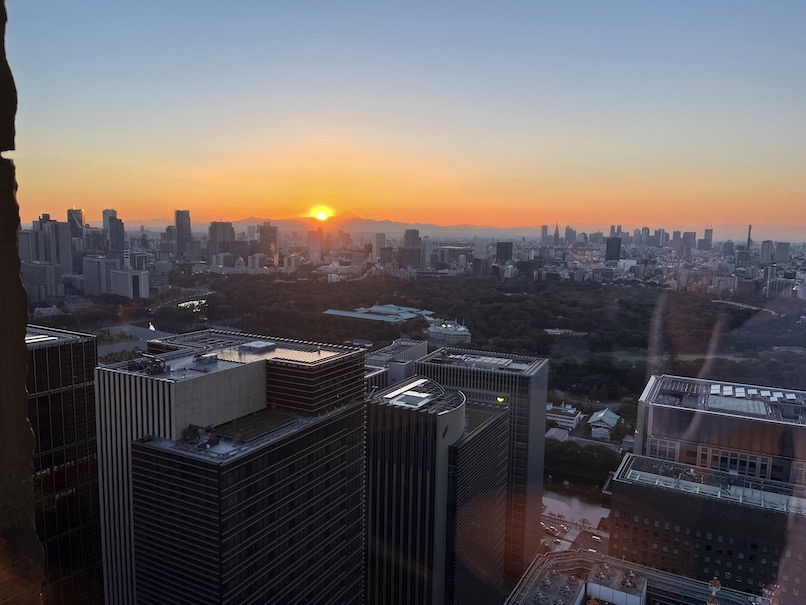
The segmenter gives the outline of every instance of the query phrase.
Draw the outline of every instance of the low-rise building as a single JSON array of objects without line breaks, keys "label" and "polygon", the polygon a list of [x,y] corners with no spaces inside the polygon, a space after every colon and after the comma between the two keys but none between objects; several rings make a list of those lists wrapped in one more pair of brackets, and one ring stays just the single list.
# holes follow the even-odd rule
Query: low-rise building
[{"label": "low-rise building", "polygon": [[562,404],[558,406],[552,405],[547,405],[546,412],[546,420],[553,422],[559,427],[566,429],[570,431],[576,428],[582,420],[582,413],[570,404]]}]

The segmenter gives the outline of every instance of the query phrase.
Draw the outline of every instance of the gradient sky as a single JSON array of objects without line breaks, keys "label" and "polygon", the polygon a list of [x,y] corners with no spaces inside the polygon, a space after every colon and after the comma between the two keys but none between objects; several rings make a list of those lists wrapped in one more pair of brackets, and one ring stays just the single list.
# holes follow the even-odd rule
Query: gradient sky
[{"label": "gradient sky", "polygon": [[370,218],[443,224],[532,225],[546,223],[646,225],[660,227],[754,224],[754,235],[785,227],[806,237],[806,3],[781,1],[583,2],[294,2],[179,0],[9,0],[8,53],[20,94],[16,159],[23,222],[48,211],[63,221],[66,207],[84,207],[90,222],[98,222],[102,208],[114,207],[129,227],[150,219],[172,217],[174,208],[190,208],[194,224],[252,216],[283,218],[305,214],[316,204]]}]

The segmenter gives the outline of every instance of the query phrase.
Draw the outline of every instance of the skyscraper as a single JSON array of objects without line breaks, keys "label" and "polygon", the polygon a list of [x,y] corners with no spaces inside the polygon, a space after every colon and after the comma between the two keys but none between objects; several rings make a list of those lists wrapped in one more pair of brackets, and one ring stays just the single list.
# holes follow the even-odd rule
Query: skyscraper
[{"label": "skyscraper", "polygon": [[386,246],[386,237],[385,233],[377,233],[373,235],[372,250],[372,260],[376,262],[380,261],[380,250]]},{"label": "skyscraper", "polygon": [[759,258],[761,266],[764,266],[772,263],[774,258],[774,242],[771,240],[764,240],[761,244],[760,258]]},{"label": "skyscraper", "polygon": [[184,255],[188,250],[188,246],[192,238],[190,212],[189,210],[175,210],[175,221],[177,245],[177,251],[179,255]]},{"label": "skyscraper", "polygon": [[464,349],[441,348],[417,361],[416,372],[450,389],[461,390],[472,404],[497,405],[510,410],[510,438],[506,553],[506,573],[509,581],[515,581],[524,571],[539,547],[542,534],[540,523],[542,499],[542,485],[548,362],[543,359]]},{"label": "skyscraper", "polygon": [[188,427],[179,440],[146,436],[132,444],[132,481],[134,556],[137,602],[142,604],[185,603],[216,603],[238,605],[249,603],[338,603],[360,605],[364,602],[365,410],[362,401],[353,401],[313,417],[266,409],[212,428]]},{"label": "skyscraper", "polygon": [[29,395],[28,414],[36,440],[34,460],[35,514],[36,529],[45,551],[45,583],[43,587],[44,604],[79,603],[101,603],[103,593],[100,538],[94,385],[93,371],[97,363],[95,336],[29,325],[26,336],[29,364],[27,387]]},{"label": "skyscraper", "polygon": [[513,242],[496,242],[496,260],[500,263],[505,263],[513,258]]},{"label": "skyscraper", "polygon": [[115,216],[109,217],[108,228],[109,253],[118,257],[122,257],[125,246],[125,230],[123,221]]},{"label": "skyscraper", "polygon": [[231,222],[221,222],[215,221],[210,224],[208,231],[208,262],[214,255],[230,251],[230,243],[235,241],[235,233]]},{"label": "skyscraper", "polygon": [[115,209],[104,209],[102,212],[102,226],[103,230],[107,233],[109,232],[109,218],[117,217],[117,213]]},{"label": "skyscraper", "polygon": [[[299,602],[293,598],[267,597],[255,583],[259,578],[286,573],[283,584],[293,592],[317,601],[302,585],[319,586],[323,573],[305,554],[319,551],[322,543],[335,550],[343,547],[342,536],[350,545],[364,542],[358,524],[364,512],[356,503],[356,490],[362,490],[363,461],[345,475],[321,465],[328,449],[334,456],[363,427],[363,407],[353,405],[363,397],[363,349],[209,330],[149,342],[149,355],[138,360],[96,369],[101,517],[106,602],[125,605],[135,602],[135,563],[143,578],[173,582],[170,590],[157,583],[149,585],[142,602],[153,602],[182,589],[189,591],[177,602],[207,599],[211,590],[228,590],[215,600],[245,603],[244,595],[251,590],[268,601]],[[159,445],[156,451],[145,441],[139,453],[153,461],[138,467],[138,477],[151,484],[161,468],[169,475],[189,468],[154,494],[132,491],[132,460],[131,443],[148,435]],[[197,494],[189,505],[195,510],[228,510],[233,513],[216,519],[181,516],[182,499],[192,497],[182,489],[193,483],[218,486],[210,494]],[[193,544],[217,543],[214,554],[196,553],[204,560],[193,568],[193,560],[177,560],[172,549],[188,553]],[[215,450],[211,441],[189,443],[189,426],[210,428],[222,444]],[[162,527],[172,519],[154,545],[143,543],[144,527]],[[182,449],[205,449],[210,444],[210,456],[185,458]],[[364,582],[357,570],[349,581],[338,575],[350,587]],[[314,514],[316,501],[328,504],[321,512],[332,524]],[[286,525],[270,525],[282,515],[297,519]],[[251,499],[261,494],[268,499],[265,510]],[[132,497],[137,505],[146,507],[145,513],[133,515]],[[334,500],[330,488],[337,484],[343,498]],[[184,573],[205,581],[188,585]],[[223,583],[210,588],[208,572]],[[312,436],[319,435],[327,442],[319,449]],[[250,475],[255,479],[250,488],[240,482]],[[239,541],[250,538],[249,546],[239,550]],[[293,464],[282,455],[298,453]],[[249,573],[236,564],[248,561]],[[226,424],[243,419],[239,428]],[[271,561],[284,564],[271,571]],[[283,508],[270,507],[283,500]]]},{"label": "skyscraper", "polygon": [[72,265],[72,251],[70,225],[66,222],[59,222],[52,219],[49,214],[42,214],[40,218],[32,223],[34,235],[33,242],[36,248],[36,259],[60,266],[63,274],[69,274],[73,272]]},{"label": "skyscraper", "polygon": [[605,258],[606,262],[611,262],[620,260],[622,239],[619,237],[611,237],[606,239],[606,245]]},{"label": "skyscraper", "polygon": [[508,447],[508,412],[496,407],[468,407],[463,392],[456,390],[448,391],[430,379],[414,376],[373,396],[368,407],[367,488],[367,602],[392,605],[499,604],[504,594],[504,576]]},{"label": "skyscraper", "polygon": [[67,222],[69,227],[71,238],[83,238],[83,229],[86,223],[83,209],[74,209],[67,209]]},{"label": "skyscraper", "polygon": [[542,225],[541,228],[540,243],[545,245],[549,243],[548,230],[548,225]]}]

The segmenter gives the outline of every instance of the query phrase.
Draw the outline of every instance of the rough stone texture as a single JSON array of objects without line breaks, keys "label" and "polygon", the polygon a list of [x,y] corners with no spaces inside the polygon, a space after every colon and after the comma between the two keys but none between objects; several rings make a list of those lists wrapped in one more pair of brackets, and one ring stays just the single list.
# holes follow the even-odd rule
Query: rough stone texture
[{"label": "rough stone texture", "polygon": [[[43,578],[43,552],[36,533],[34,523],[33,459],[34,437],[27,416],[27,394],[26,390],[27,360],[25,333],[27,322],[27,302],[20,276],[20,263],[17,247],[17,232],[20,220],[16,194],[15,168],[11,160],[0,158],[0,311],[4,320],[0,340],[0,603],[28,604],[41,602],[41,586]],[[5,55],[5,26],[7,19],[5,0],[0,0],[0,13],[2,41],[0,59],[0,151],[14,150],[15,118],[17,103],[16,89]]]}]

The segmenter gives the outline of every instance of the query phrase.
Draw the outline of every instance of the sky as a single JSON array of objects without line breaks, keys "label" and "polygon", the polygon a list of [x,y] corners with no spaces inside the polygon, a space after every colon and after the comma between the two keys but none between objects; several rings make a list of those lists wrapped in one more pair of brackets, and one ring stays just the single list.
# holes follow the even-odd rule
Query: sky
[{"label": "sky", "polygon": [[98,222],[103,208],[115,208],[128,226],[153,219],[171,219],[174,208],[190,208],[194,225],[253,216],[279,219],[309,214],[317,205],[371,219],[506,227],[547,223],[702,228],[709,224],[740,234],[752,222],[754,233],[806,238],[806,3],[785,1],[569,2],[318,2],[171,0],[7,0],[9,19],[6,47],[19,92],[16,162],[23,223],[47,211],[62,221],[67,207],[83,207],[90,222]]}]

